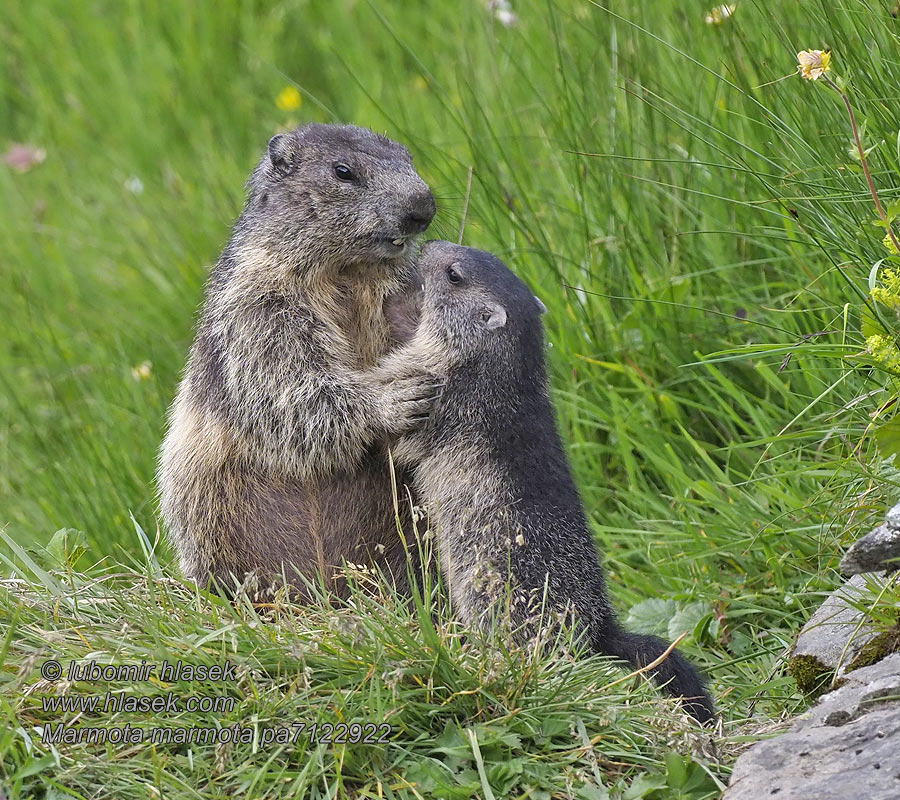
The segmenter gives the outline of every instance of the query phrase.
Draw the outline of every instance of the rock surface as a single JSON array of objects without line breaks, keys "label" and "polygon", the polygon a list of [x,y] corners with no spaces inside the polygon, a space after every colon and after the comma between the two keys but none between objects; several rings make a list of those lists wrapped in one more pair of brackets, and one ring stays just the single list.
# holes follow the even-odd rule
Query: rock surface
[{"label": "rock surface", "polygon": [[899,503],[888,511],[886,517],[886,523],[887,527],[897,530],[900,529],[900,503]]},{"label": "rock surface", "polygon": [[836,674],[840,676],[860,655],[866,646],[874,641],[880,632],[865,621],[865,615],[851,604],[863,591],[868,579],[882,577],[878,575],[855,575],[826,599],[800,632],[788,665],[788,670],[804,693],[813,695]]},{"label": "rock surface", "polygon": [[787,733],[753,745],[737,759],[730,784],[721,800],[851,800],[855,798],[870,800],[897,800],[900,796],[900,652],[886,657],[879,663],[848,673],[844,686],[826,696],[812,709],[800,717]]},{"label": "rock surface", "polygon": [[[848,576],[900,567],[900,529],[891,527],[887,524],[878,527],[855,542],[845,554],[840,563],[840,570],[843,575]],[[895,506],[889,515],[894,513],[899,508]]]}]

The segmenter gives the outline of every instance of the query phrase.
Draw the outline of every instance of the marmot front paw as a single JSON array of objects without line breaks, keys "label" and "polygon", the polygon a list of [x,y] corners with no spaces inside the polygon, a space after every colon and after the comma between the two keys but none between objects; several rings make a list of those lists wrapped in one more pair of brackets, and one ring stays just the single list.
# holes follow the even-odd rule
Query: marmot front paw
[{"label": "marmot front paw", "polygon": [[421,426],[427,421],[440,397],[445,384],[441,378],[430,374],[421,374],[416,376],[397,379],[386,384],[383,388],[381,407],[383,421],[386,429],[394,435],[407,433]]}]

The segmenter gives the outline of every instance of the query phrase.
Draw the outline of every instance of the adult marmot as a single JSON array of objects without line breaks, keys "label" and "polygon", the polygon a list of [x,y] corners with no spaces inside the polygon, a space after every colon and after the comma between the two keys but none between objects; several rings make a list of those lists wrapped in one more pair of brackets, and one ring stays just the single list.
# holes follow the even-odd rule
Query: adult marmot
[{"label": "adult marmot", "polygon": [[248,182],[248,199],[227,246],[210,274],[198,327],[159,456],[158,482],[162,515],[176,547],[184,575],[203,585],[212,577],[228,591],[252,572],[268,583],[283,574],[298,587],[318,572],[332,589],[342,561],[382,564],[402,584],[406,577],[406,552],[398,531],[384,440],[411,429],[428,411],[435,390],[427,374],[413,371],[405,380],[385,386],[374,381],[370,369],[394,344],[382,308],[387,296],[404,292],[415,274],[413,239],[427,228],[435,213],[435,201],[403,145],[356,126],[311,124],[273,138]]}]

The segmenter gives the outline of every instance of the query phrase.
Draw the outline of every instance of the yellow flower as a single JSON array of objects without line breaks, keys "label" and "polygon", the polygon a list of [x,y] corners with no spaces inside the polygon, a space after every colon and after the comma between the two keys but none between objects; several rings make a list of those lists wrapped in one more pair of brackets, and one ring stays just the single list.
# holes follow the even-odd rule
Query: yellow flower
[{"label": "yellow flower", "polygon": [[886,290],[891,293],[898,296],[898,300],[900,300],[900,271],[893,269],[885,269],[881,277],[883,283]]},{"label": "yellow flower", "polygon": [[798,69],[804,79],[811,80],[816,80],[826,72],[830,70],[830,63],[831,55],[830,51],[814,50],[809,51],[800,51],[797,55],[798,63]]},{"label": "yellow flower", "polygon": [[870,293],[873,300],[889,308],[900,310],[900,296],[897,295],[882,287],[874,287]]},{"label": "yellow flower", "polygon": [[736,9],[736,5],[724,4],[710,10],[705,17],[706,24],[713,25],[720,25],[728,18],[733,15]]},{"label": "yellow flower", "polygon": [[131,369],[131,373],[134,380],[139,381],[146,380],[150,378],[152,370],[152,363],[149,361],[145,361]]},{"label": "yellow flower", "polygon": [[900,371],[900,351],[898,351],[897,346],[893,339],[883,335],[877,334],[866,338],[866,347],[873,359],[887,369],[894,371]]},{"label": "yellow flower", "polygon": [[283,111],[294,111],[300,108],[302,104],[302,95],[294,86],[287,86],[280,91],[276,98],[276,104],[279,109]]},{"label": "yellow flower", "polygon": [[882,241],[884,245],[888,250],[891,253],[895,255],[900,254],[890,234],[886,234]]}]

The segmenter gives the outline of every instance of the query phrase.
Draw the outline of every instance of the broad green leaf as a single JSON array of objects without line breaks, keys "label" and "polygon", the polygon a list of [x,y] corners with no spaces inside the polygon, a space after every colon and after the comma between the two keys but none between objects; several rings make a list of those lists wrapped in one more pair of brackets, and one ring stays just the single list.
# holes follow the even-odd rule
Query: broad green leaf
[{"label": "broad green leaf", "polygon": [[692,640],[695,629],[709,613],[709,607],[703,602],[693,602],[680,607],[672,616],[668,623],[667,632],[670,639],[675,639],[683,633],[687,632]]},{"label": "broad green leaf", "polygon": [[896,417],[876,428],[875,438],[879,451],[884,458],[900,453],[900,417]]},{"label": "broad green leaf", "polygon": [[651,598],[632,607],[626,620],[626,627],[639,633],[662,635],[667,633],[669,623],[677,611],[677,604],[673,599]]}]

